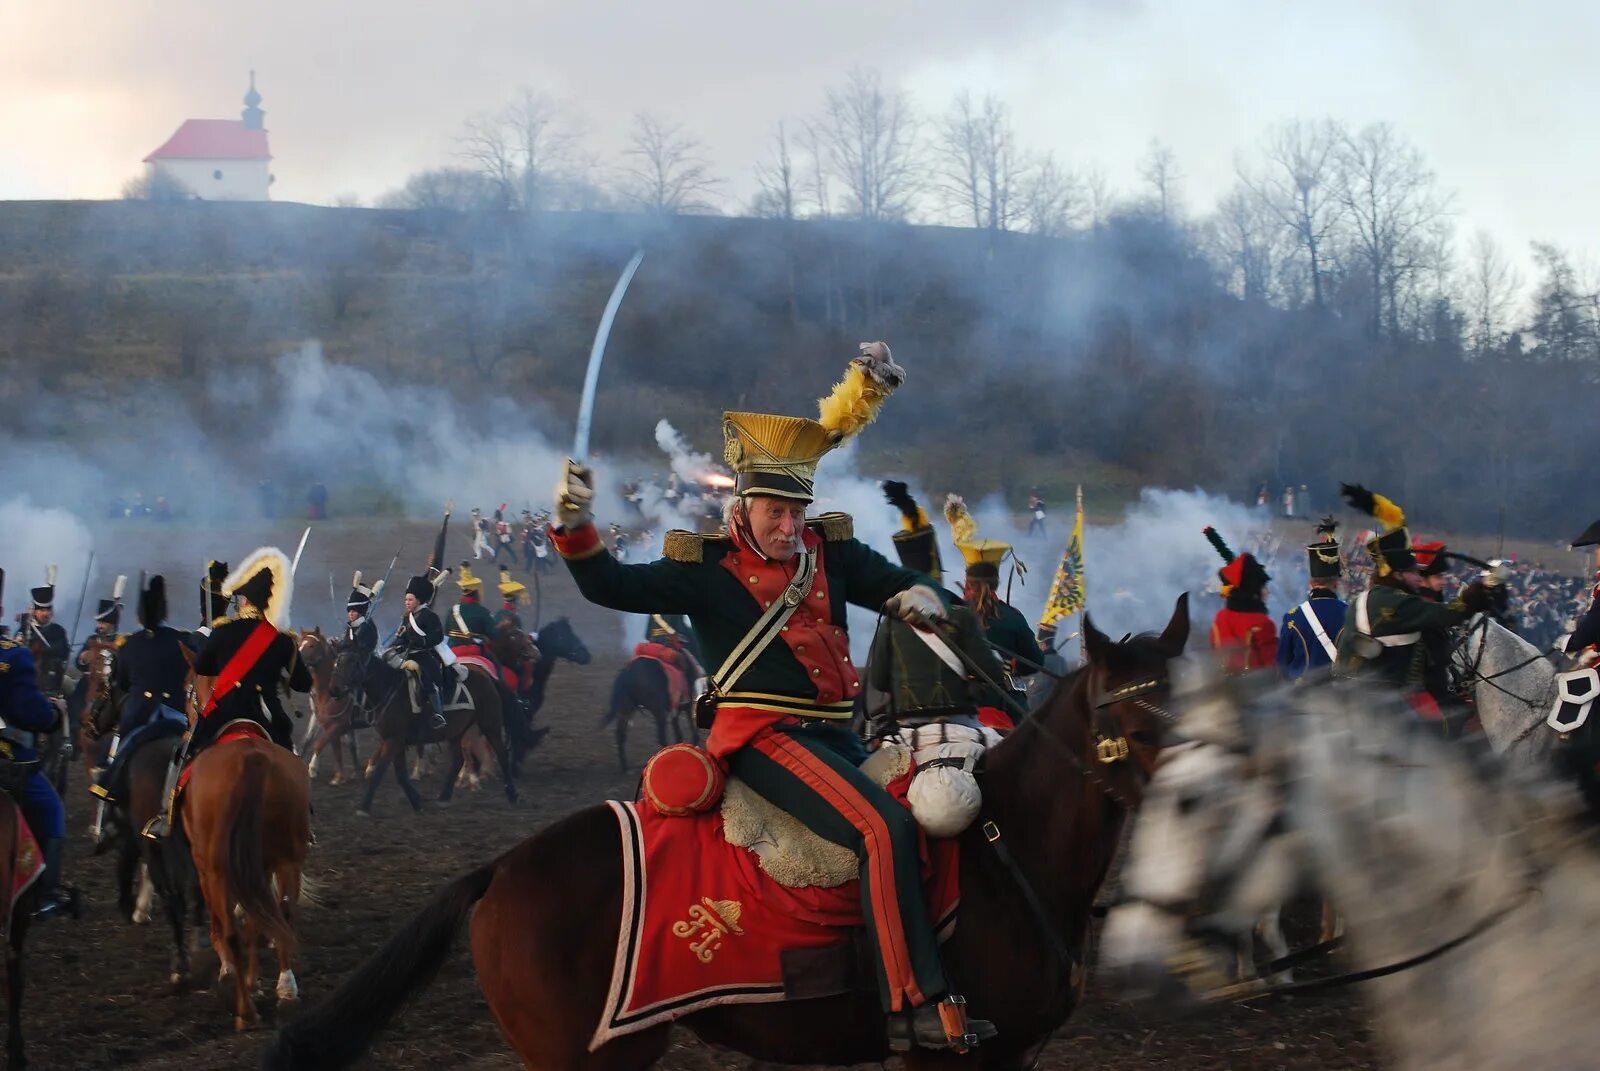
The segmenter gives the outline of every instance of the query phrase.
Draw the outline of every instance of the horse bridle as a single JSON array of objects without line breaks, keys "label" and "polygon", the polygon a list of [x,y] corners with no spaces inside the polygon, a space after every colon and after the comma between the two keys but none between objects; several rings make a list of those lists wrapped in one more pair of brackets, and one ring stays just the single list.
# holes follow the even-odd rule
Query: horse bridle
[{"label": "horse bridle", "polygon": [[[1451,668],[1456,666],[1455,654],[1462,654],[1462,672],[1456,679],[1457,691],[1463,691],[1476,682],[1485,683],[1509,698],[1528,706],[1538,706],[1544,702],[1543,698],[1537,700],[1521,696],[1496,683],[1497,679],[1516,673],[1548,657],[1555,649],[1539,652],[1514,665],[1492,674],[1483,674],[1480,667],[1487,648],[1487,630],[1490,617],[1486,614],[1478,614],[1478,620],[1461,632],[1461,637],[1451,648]],[[1476,656],[1469,661],[1465,655],[1465,649],[1475,632],[1481,635]]]}]

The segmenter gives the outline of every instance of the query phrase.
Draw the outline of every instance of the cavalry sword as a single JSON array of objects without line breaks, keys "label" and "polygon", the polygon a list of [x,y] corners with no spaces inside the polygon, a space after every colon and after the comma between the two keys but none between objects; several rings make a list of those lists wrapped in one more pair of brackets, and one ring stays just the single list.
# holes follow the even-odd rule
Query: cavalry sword
[{"label": "cavalry sword", "polygon": [[577,421],[572,460],[583,462],[589,451],[590,431],[597,384],[605,349],[616,314],[627,289],[644,256],[644,251],[640,249],[635,252],[618,279],[606,305],[591,347]]}]

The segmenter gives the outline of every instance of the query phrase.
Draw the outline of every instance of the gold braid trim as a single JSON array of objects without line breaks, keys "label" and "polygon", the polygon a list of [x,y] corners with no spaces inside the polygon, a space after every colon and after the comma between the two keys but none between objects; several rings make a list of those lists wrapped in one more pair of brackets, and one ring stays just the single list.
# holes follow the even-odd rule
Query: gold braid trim
[{"label": "gold braid trim", "polygon": [[853,518],[844,512],[826,512],[808,520],[807,524],[822,535],[824,541],[841,541],[853,538]]}]

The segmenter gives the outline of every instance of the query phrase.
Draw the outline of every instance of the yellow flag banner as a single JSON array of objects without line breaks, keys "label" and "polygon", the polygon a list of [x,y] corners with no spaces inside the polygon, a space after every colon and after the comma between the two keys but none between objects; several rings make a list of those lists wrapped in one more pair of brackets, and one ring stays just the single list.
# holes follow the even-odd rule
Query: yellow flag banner
[{"label": "yellow flag banner", "polygon": [[1083,510],[1081,485],[1077,489],[1075,519],[1071,535],[1053,580],[1041,621],[1041,628],[1054,626],[1059,619],[1082,610],[1086,601],[1083,549]]}]

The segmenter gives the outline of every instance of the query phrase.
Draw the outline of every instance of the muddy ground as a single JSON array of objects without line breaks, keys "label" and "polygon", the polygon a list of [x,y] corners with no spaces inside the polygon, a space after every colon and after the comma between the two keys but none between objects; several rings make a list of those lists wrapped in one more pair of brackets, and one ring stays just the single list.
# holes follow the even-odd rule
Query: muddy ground
[{"label": "muddy ground", "polygon": [[[527,763],[520,804],[508,805],[496,784],[413,816],[391,780],[383,787],[371,819],[355,817],[357,786],[330,787],[325,763],[314,795],[320,844],[311,852],[308,874],[321,890],[321,904],[304,908],[298,922],[305,952],[296,966],[304,999],[316,1001],[440,886],[576,807],[632,794],[634,780],[618,772],[610,738],[596,730],[601,706],[624,656],[618,615],[584,604],[562,572],[543,585],[545,618],[568,614],[596,657],[591,667],[558,666],[540,719],[553,730]],[[89,858],[84,834],[91,809],[76,769],[70,799],[69,876],[87,896],[87,916],[35,930],[29,945],[25,1021],[33,1067],[48,1068],[252,1068],[270,1027],[237,1036],[209,989],[178,997],[164,992],[169,937],[161,921],[137,928],[116,915],[110,857]],[[1156,1025],[1141,1020],[1091,983],[1090,997],[1045,1049],[1042,1068],[1311,1069],[1333,1071],[1379,1067],[1356,997],[1349,992],[1226,1009],[1203,1018]],[[377,1047],[368,1066],[390,1068],[509,1068],[519,1066],[486,1010],[463,941],[426,996],[410,1008]],[[314,535],[299,577],[296,623],[306,625],[333,620],[325,582],[332,571],[341,603],[353,568],[382,571],[397,542],[407,549],[396,576],[425,555],[433,534],[419,525],[381,530],[324,524]],[[235,532],[182,533],[146,528],[120,530],[101,560],[110,572],[165,571],[174,592],[173,623],[190,628],[196,612],[191,577],[211,554],[239,561],[263,536],[253,525]],[[751,1067],[744,1057],[713,1050],[680,1031],[661,1067],[673,1071]],[[268,534],[292,552],[300,526],[286,522]],[[207,949],[196,962],[198,977],[214,977],[215,959]],[[380,612],[380,625],[394,626],[399,590]],[[1308,938],[1302,925],[1289,934],[1291,942]],[[437,778],[423,787],[437,793]]]}]

